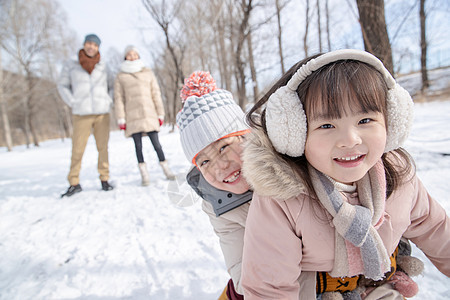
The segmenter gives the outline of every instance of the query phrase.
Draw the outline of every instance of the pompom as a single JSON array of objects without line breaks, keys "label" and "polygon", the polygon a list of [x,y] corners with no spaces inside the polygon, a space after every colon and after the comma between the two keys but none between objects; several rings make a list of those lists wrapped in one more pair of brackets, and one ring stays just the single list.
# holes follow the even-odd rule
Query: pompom
[{"label": "pompom", "polygon": [[405,297],[409,298],[414,296],[418,293],[419,289],[417,284],[406,274],[400,271],[396,271],[398,272],[395,272],[391,279],[389,280],[390,282],[398,292],[399,292]]},{"label": "pompom", "polygon": [[419,259],[415,257],[411,256],[398,256],[397,260],[397,264],[401,269],[403,271],[410,276],[417,276],[423,272],[424,268],[424,263]]},{"label": "pompom", "polygon": [[197,71],[192,73],[189,77],[184,80],[184,84],[181,90],[180,94],[183,104],[187,98],[194,95],[199,97],[203,95],[207,94],[217,89],[215,81],[209,72],[203,71]]}]

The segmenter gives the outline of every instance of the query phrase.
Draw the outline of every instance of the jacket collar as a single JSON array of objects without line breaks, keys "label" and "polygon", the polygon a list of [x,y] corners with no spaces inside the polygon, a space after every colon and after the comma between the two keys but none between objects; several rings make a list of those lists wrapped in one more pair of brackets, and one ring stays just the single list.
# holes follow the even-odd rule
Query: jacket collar
[{"label": "jacket collar", "polygon": [[246,137],[243,154],[243,165],[242,170],[245,178],[252,188],[258,195],[282,199],[289,199],[307,191],[301,179],[285,161],[281,158],[279,153],[275,150],[267,136],[260,127],[251,131]]},{"label": "jacket collar", "polygon": [[214,187],[209,184],[202,175],[200,171],[194,166],[189,172],[186,177],[188,183],[200,197],[209,202],[213,207],[215,213],[217,217],[251,200],[253,195],[253,191],[248,191],[243,194],[235,194],[228,191],[221,190]]}]

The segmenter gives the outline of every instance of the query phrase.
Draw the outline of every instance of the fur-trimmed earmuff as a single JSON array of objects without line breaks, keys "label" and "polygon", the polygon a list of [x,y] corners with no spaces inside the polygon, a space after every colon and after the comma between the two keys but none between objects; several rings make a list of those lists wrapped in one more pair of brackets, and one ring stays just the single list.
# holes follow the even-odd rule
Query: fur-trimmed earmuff
[{"label": "fur-trimmed earmuff", "polygon": [[386,152],[399,148],[408,137],[412,125],[413,115],[413,102],[408,92],[396,83],[394,79],[378,58],[368,52],[352,49],[344,49],[330,52],[319,56],[309,61],[300,67],[285,86],[281,87],[269,97],[266,107],[266,126],[269,138],[277,152],[294,157],[303,156],[307,134],[307,121],[305,111],[296,91],[301,82],[313,72],[330,63],[340,60],[354,60],[363,62],[372,66],[382,74],[388,87],[387,108],[387,140],[385,150]]}]

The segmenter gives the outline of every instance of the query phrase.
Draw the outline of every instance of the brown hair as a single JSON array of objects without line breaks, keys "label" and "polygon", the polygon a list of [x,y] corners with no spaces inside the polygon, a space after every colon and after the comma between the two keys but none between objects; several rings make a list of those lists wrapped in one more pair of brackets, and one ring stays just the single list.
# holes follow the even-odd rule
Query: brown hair
[{"label": "brown hair", "polygon": [[[382,112],[387,122],[387,114],[386,101],[388,89],[382,74],[370,65],[356,60],[339,60],[330,63],[316,70],[302,81],[296,91],[299,98],[302,103],[308,118],[314,118],[319,112],[329,118],[340,118],[347,112],[361,111],[366,112]],[[387,192],[387,198],[405,180],[405,176],[411,173],[414,167],[414,163],[410,155],[403,149],[399,148],[389,153],[385,153],[381,156],[385,168]],[[261,128],[267,134],[265,115],[265,105],[272,94],[279,88],[286,85],[292,76],[299,68],[310,60],[322,54],[318,54],[305,59],[292,66],[250,110],[247,115],[247,122],[254,128]],[[310,195],[316,197],[309,174],[305,156],[293,157],[283,154],[279,154],[301,178]]]}]

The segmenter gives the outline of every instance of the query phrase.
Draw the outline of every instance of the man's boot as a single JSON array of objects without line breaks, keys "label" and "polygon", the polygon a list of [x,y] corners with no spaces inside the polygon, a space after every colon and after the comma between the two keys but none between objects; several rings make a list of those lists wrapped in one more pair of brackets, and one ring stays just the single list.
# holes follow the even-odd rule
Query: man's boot
[{"label": "man's boot", "polygon": [[109,181],[101,181],[102,189],[102,190],[107,191],[113,190],[113,186],[112,186],[107,182]]},{"label": "man's boot", "polygon": [[65,197],[63,196],[69,197],[76,193],[78,193],[82,191],[80,184],[76,184],[78,185],[71,185],[65,193],[61,195],[61,198]]}]

